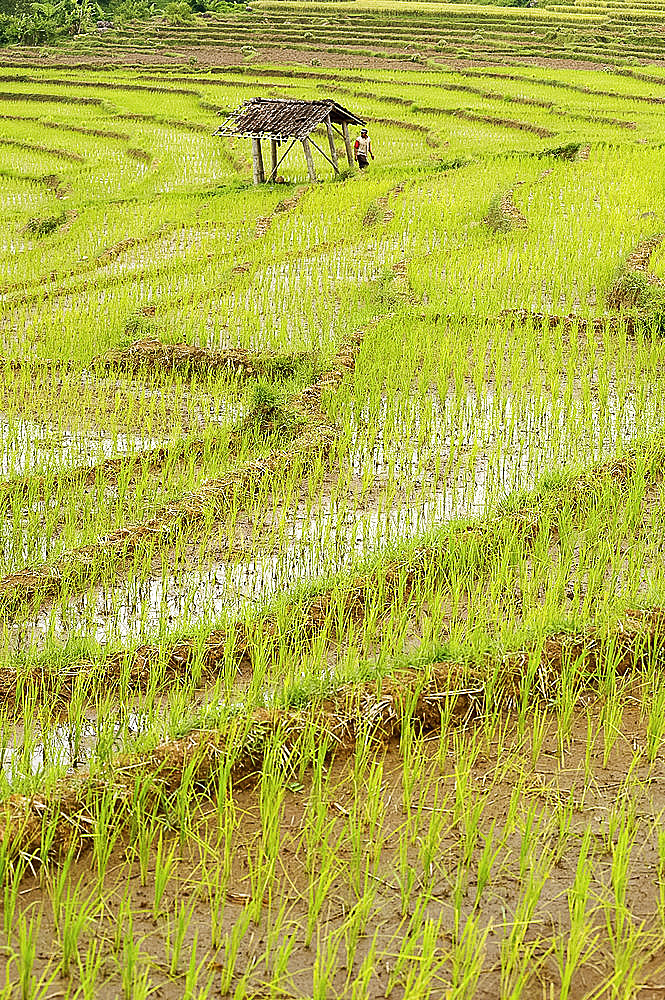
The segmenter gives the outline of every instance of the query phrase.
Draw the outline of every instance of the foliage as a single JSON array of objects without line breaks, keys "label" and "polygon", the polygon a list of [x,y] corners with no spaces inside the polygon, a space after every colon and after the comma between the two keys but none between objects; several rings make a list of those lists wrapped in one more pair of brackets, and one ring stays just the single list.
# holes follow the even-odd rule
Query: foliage
[{"label": "foliage", "polygon": [[436,158],[435,163],[435,170],[443,172],[464,168],[474,162],[471,158],[461,156],[448,160]]},{"label": "foliage", "polygon": [[[50,2],[29,2],[25,0],[7,0],[0,8],[0,43],[33,45],[46,44],[67,36],[76,35],[92,31],[99,19],[103,21],[111,14],[114,24],[120,25],[149,19],[160,13],[160,5],[148,0],[106,0],[102,6],[94,0],[54,0]],[[196,12],[224,12],[232,9],[246,0],[193,0],[191,4],[184,0],[174,0],[163,7],[163,14],[169,24],[176,26],[194,22]]]},{"label": "foliage", "polygon": [[194,13],[189,3],[185,0],[174,0],[168,3],[164,9],[164,14],[168,23],[175,26],[180,25],[184,25],[192,23],[195,19]]},{"label": "foliage", "polygon": [[340,165],[338,172],[334,176],[332,181],[337,182],[345,181],[354,176],[354,168],[347,164],[345,165]]},{"label": "foliage", "polygon": [[126,321],[124,327],[124,332],[132,339],[123,341],[123,344],[128,344],[133,340],[142,339],[154,334],[155,330],[154,325],[150,317],[144,315],[139,312],[130,316]]},{"label": "foliage", "polygon": [[653,334],[661,336],[665,331],[665,287],[643,270],[620,268],[614,280],[612,288],[612,304],[616,304],[624,311],[634,310],[639,323]]},{"label": "foliage", "polygon": [[277,385],[266,381],[259,378],[250,389],[247,399],[247,408],[243,423],[244,429],[261,437],[274,434],[282,434],[292,432],[301,418],[289,407],[285,391]]},{"label": "foliage", "polygon": [[117,0],[111,3],[110,8],[114,21],[121,24],[133,21],[137,21],[146,19],[154,15],[157,9],[154,3],[150,3],[149,0]]},{"label": "foliage", "polygon": [[663,291],[650,283],[647,274],[640,270],[621,268],[618,273],[614,285],[614,297],[626,308],[650,309],[660,303],[663,298]]},{"label": "foliage", "polygon": [[66,35],[76,35],[90,30],[97,18],[103,13],[101,7],[93,0],[56,0],[56,2],[26,2],[19,0],[7,13],[0,15],[0,42],[37,45],[49,42]]},{"label": "foliage", "polygon": [[248,0],[188,0],[193,11],[199,13],[217,13],[222,15],[237,12],[239,8],[248,3]]},{"label": "foliage", "polygon": [[509,214],[505,211],[504,204],[504,196],[501,194],[497,194],[492,198],[483,221],[495,232],[506,233],[511,231],[514,227],[513,221]]},{"label": "foliage", "polygon": [[67,218],[67,214],[63,212],[56,215],[49,216],[44,218],[36,218],[30,219],[24,227],[22,231],[27,235],[39,238],[49,235],[63,225]]},{"label": "foliage", "polygon": [[548,148],[537,154],[540,157],[551,157],[562,160],[574,161],[577,157],[584,144],[581,142],[574,141],[558,147]]}]

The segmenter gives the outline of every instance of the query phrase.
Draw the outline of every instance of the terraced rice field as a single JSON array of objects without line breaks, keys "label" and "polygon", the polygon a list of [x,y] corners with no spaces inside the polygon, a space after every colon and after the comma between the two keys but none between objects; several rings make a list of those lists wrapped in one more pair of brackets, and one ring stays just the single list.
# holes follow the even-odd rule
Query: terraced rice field
[{"label": "terraced rice field", "polygon": [[[247,8],[230,6],[225,13],[207,13],[188,25],[170,26],[162,16],[140,24],[122,23],[71,40],[67,47],[50,53],[60,59],[77,56],[104,64],[131,61],[221,65],[226,63],[257,65],[268,60],[299,62],[359,68],[380,61],[382,66],[397,67],[400,62],[420,66],[530,63],[610,67],[618,65],[625,70],[631,66],[662,61],[665,56],[664,7],[661,0],[560,3],[550,0],[531,8],[422,0],[416,3],[399,0],[366,0],[361,4],[344,0],[254,0]],[[6,49],[1,59],[11,64],[44,61],[40,51],[29,54],[23,49]]]},{"label": "terraced rice field", "polygon": [[[664,683],[665,368],[664,69],[658,65],[617,71],[514,64],[340,67],[260,64],[206,67],[41,65],[28,50],[22,67],[4,65],[0,90],[0,357],[0,625],[2,997],[258,997],[659,999],[665,982]],[[283,164],[283,183],[252,188],[248,143],[211,136],[221,115],[251,96],[332,97],[367,119],[376,153],[371,169],[312,185],[297,154]],[[625,16],[609,3],[604,10],[553,6],[532,16],[590,21]],[[281,46],[297,16],[260,5]],[[531,12],[490,8],[497,25]],[[633,17],[657,23],[658,7],[642,4]]]}]

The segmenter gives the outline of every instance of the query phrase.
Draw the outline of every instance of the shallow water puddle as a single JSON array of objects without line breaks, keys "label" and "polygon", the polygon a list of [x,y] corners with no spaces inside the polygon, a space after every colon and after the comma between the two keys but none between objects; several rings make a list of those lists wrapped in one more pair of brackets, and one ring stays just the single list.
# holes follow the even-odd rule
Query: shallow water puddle
[{"label": "shallow water puddle", "polygon": [[[361,411],[356,418],[357,428],[347,462],[358,478],[370,473],[380,481],[393,477],[426,479],[437,471],[448,479],[434,506],[435,523],[444,518],[476,516],[485,512],[493,503],[515,491],[533,488],[546,470],[554,472],[578,459],[583,466],[600,462],[612,455],[621,444],[652,433],[665,425],[665,400],[658,385],[648,388],[639,403],[633,394],[622,399],[614,386],[607,389],[602,403],[596,394],[584,400],[578,394],[555,403],[545,397],[518,400],[498,396],[491,386],[480,396],[472,389],[456,400],[452,395],[441,402],[436,397],[429,400],[430,413],[394,420],[391,433],[368,440],[368,415]],[[385,424],[385,405],[378,419],[379,426]]]},{"label": "shallow water puddle", "polygon": [[[163,440],[129,433],[108,434],[103,432],[77,432],[22,419],[10,419],[0,416],[0,476],[7,477],[20,476],[26,473],[38,475],[50,472],[56,474],[65,470],[80,467],[93,467],[97,462],[107,458],[120,457],[167,443]],[[19,510],[0,517],[0,558],[7,574],[33,562],[46,562],[50,557],[57,538],[47,532],[37,533],[29,517],[25,519]],[[33,502],[31,514],[45,514],[49,501]]]},{"label": "shallow water puddle", "polygon": [[13,745],[0,747],[0,765],[6,779],[11,783],[23,776],[37,775],[47,769],[64,767],[75,769],[86,765],[99,746],[102,738],[107,740],[109,753],[121,750],[125,739],[139,734],[147,728],[150,721],[147,716],[132,712],[119,712],[117,721],[110,723],[85,717],[76,725],[65,724],[56,726],[45,735],[42,742],[26,743],[24,735],[18,734]]},{"label": "shallow water puddle", "polygon": [[[182,435],[156,437],[127,432],[107,433],[101,430],[79,431],[53,427],[28,420],[8,420],[0,415],[0,477],[9,477],[27,475],[57,474],[74,470],[94,469],[97,464],[107,459],[123,459],[182,441]],[[49,561],[57,538],[57,534],[36,531],[32,519],[19,507],[18,511],[7,512],[0,520],[0,563],[5,574],[18,571],[27,565]],[[227,425],[238,416],[239,409],[214,400],[202,426]],[[30,514],[45,516],[52,501],[48,499],[32,502]]]},{"label": "shallow water puddle", "polygon": [[[182,426],[178,423],[171,432],[157,436],[128,431],[108,431],[99,426],[79,430],[0,414],[0,476],[6,477],[30,472],[36,474],[95,464],[105,459],[120,457],[166,445],[173,440],[182,440]],[[226,425],[241,419],[245,410],[222,399],[211,398],[201,418],[201,428],[213,424]]]},{"label": "shallow water puddle", "polygon": [[223,612],[274,594],[277,588],[314,575],[320,570],[321,563],[311,559],[304,562],[294,555],[295,550],[287,548],[283,557],[273,554],[239,564],[218,563],[206,570],[187,571],[176,575],[133,582],[96,590],[67,605],[65,609],[59,606],[46,610],[34,619],[12,631],[11,647],[15,649],[26,650],[37,645],[49,633],[58,636],[88,635],[100,642],[106,642],[112,637],[119,637],[124,641],[137,638],[150,632],[214,618]]},{"label": "shallow water puddle", "polygon": [[[9,419],[0,415],[0,476],[10,478],[28,473],[37,476],[51,472],[56,474],[69,469],[92,467],[98,462],[107,458],[122,457],[145,449],[149,450],[167,443],[161,439],[126,433],[110,434],[100,431],[73,431],[23,419]],[[44,562],[49,559],[55,539],[47,532],[37,533],[29,517],[24,522],[20,510],[0,517],[0,558],[7,574],[33,562]],[[48,501],[33,502],[31,510],[33,515],[47,512]]]}]

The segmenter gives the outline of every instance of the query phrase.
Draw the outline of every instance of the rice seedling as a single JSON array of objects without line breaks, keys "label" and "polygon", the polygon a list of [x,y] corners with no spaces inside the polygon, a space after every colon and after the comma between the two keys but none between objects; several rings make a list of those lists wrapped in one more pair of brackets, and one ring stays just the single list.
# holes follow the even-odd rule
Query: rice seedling
[{"label": "rice seedling", "polygon": [[168,961],[169,973],[172,978],[176,977],[180,971],[180,964],[183,951],[184,940],[192,918],[193,905],[187,908],[185,900],[174,904],[172,919],[168,921],[166,949]]},{"label": "rice seedling", "polygon": [[[45,996],[58,975],[74,996],[316,996],[535,996],[627,996],[660,983],[653,931],[665,923],[665,845],[659,834],[663,722],[663,346],[660,327],[663,73],[613,61],[658,51],[658,38],[625,40],[612,25],[601,48],[596,9],[484,8],[481,34],[469,9],[443,13],[435,4],[408,4],[399,12],[375,0],[331,17],[321,4],[263,2],[258,11],[221,12],[179,29],[192,45],[232,38],[260,53],[280,39],[315,64],[140,65],[138,38],[121,32],[62,44],[123,52],[132,65],[12,66],[1,52],[0,177],[3,386],[0,390],[0,693],[3,929],[9,958],[0,985],[5,996]],[[244,142],[212,137],[218,110],[233,108],[253,93],[306,98],[336,96],[368,121],[378,157],[369,171],[312,186],[300,158],[284,160],[284,183],[253,187]],[[510,63],[516,38],[539,62],[571,45],[604,71]],[[481,61],[446,59],[467,46]],[[630,14],[647,31],[647,12]]]},{"label": "rice seedling", "polygon": [[234,924],[232,929],[228,935],[224,948],[224,958],[219,985],[222,994],[228,992],[232,984],[241,941],[247,931],[252,920],[252,913],[250,908],[246,907],[240,917]]},{"label": "rice seedling", "polygon": [[61,974],[65,977],[69,976],[72,965],[78,954],[79,948],[79,941],[82,934],[93,917],[96,906],[95,897],[89,896],[82,898],[81,886],[80,882],[75,886],[69,885],[66,896],[62,898],[61,905],[55,920],[58,932],[61,951]]},{"label": "rice seedling", "polygon": [[93,939],[89,944],[84,956],[77,950],[77,957],[79,976],[81,981],[80,994],[83,1000],[91,1000],[98,989],[98,980],[103,960],[103,949],[99,942]]},{"label": "rice seedling", "polygon": [[156,920],[162,912],[162,902],[166,888],[174,866],[176,858],[176,853],[175,844],[167,854],[161,832],[160,833],[157,846],[156,863],[154,877],[154,889],[153,916]]}]

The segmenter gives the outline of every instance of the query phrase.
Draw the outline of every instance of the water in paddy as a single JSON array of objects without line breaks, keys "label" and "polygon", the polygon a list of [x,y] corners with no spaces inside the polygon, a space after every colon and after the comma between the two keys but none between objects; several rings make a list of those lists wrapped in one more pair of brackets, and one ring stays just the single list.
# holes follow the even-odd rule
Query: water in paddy
[{"label": "water in paddy", "polygon": [[[52,422],[42,422],[0,413],[0,477],[18,476],[29,472],[36,475],[78,467],[92,466],[106,459],[161,446],[180,435],[179,424],[171,432],[153,436],[138,432],[117,430],[112,432],[101,428],[72,429]],[[244,413],[242,408],[223,399],[210,397],[205,405],[201,402],[201,424],[226,424],[240,419]],[[98,380],[82,375],[82,385],[96,384],[99,392],[113,394],[117,389],[116,383],[99,385]],[[154,397],[159,401],[164,401],[165,389],[154,390],[142,385],[139,391],[144,398]]]},{"label": "water in paddy", "polygon": [[[104,459],[125,455],[139,450],[157,447],[164,442],[155,438],[127,433],[108,434],[103,432],[75,431],[24,419],[10,419],[0,416],[0,477],[20,476],[27,473],[37,475],[60,472],[71,468],[91,466]],[[37,534],[23,525],[17,517],[7,515],[0,519],[0,554],[4,565],[20,567],[30,563],[48,561],[54,540],[45,533]],[[45,508],[47,502],[41,501],[39,506]]]},{"label": "water in paddy", "polygon": [[123,433],[111,434],[100,431],[74,431],[56,426],[23,419],[8,419],[0,416],[0,476],[20,475],[29,471],[38,474],[48,471],[56,471],[77,466],[91,465],[103,459],[125,454],[139,449],[156,447],[164,442],[158,439],[137,434]]},{"label": "water in paddy", "polygon": [[[322,494],[315,509],[299,502],[287,512],[285,533],[279,549],[259,548],[248,558],[97,589],[65,606],[49,608],[14,634],[15,647],[26,648],[48,633],[63,637],[92,633],[101,642],[113,639],[129,640],[165,628],[195,624],[264,600],[299,582],[341,571],[362,557],[400,539],[416,536],[452,519],[478,517],[512,491],[531,488],[545,474],[575,462],[583,466],[611,457],[623,443],[665,426],[665,401],[657,383],[640,395],[621,396],[612,386],[605,393],[555,402],[542,397],[516,400],[487,391],[466,390],[461,399],[434,400],[426,413],[404,420],[403,429],[393,421],[390,433],[378,437],[372,429],[383,424],[362,412],[355,414],[355,430],[346,461],[355,482],[370,486],[369,500],[357,505],[331,490]],[[394,502],[387,503],[388,488],[397,485]]]},{"label": "water in paddy", "polygon": [[0,748],[0,764],[5,778],[11,786],[23,776],[37,775],[48,769],[74,769],[85,766],[103,739],[107,741],[109,753],[121,751],[126,740],[138,735],[147,725],[147,718],[134,712],[119,712],[117,719],[112,722],[84,717],[75,724],[60,724],[34,740],[27,738],[25,732],[18,730],[12,744]]},{"label": "water in paddy", "polygon": [[[127,432],[110,433],[99,429],[79,431],[19,418],[8,419],[0,414],[0,476],[6,478],[28,474],[38,476],[58,473],[73,469],[91,468],[106,459],[118,458],[168,445],[173,438],[150,436]],[[47,562],[51,555],[58,536],[50,537],[46,532],[36,533],[33,526],[27,527],[21,523],[20,516],[7,515],[0,519],[0,559],[7,572],[18,570],[28,564]],[[217,400],[209,415],[209,422],[223,424],[239,418],[241,411]],[[49,503],[48,499],[35,504],[31,513],[44,513]]]}]

